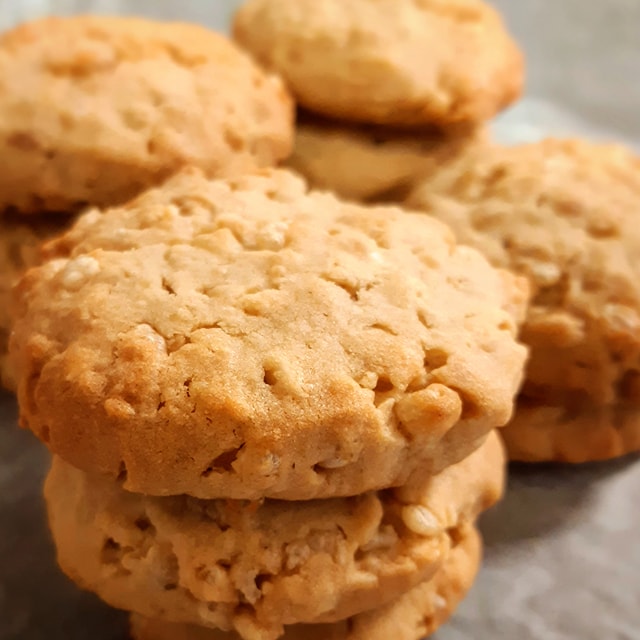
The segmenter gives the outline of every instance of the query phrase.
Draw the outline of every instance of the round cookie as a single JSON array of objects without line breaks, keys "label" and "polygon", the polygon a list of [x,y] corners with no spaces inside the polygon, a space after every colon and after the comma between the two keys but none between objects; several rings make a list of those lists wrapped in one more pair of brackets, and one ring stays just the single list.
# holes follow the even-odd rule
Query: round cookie
[{"label": "round cookie", "polygon": [[59,563],[65,572],[80,585],[96,593],[110,605],[173,622],[184,622],[236,632],[248,639],[274,640],[284,632],[283,625],[337,621],[386,604],[434,575],[451,549],[454,532],[464,529],[501,496],[504,477],[504,452],[496,433],[470,457],[435,476],[413,481],[411,488],[352,497],[300,502],[265,501],[261,503],[223,500],[206,501],[185,497],[148,497],[123,491],[113,480],[82,473],[56,457],[44,490]]},{"label": "round cookie", "polygon": [[261,62],[282,74],[300,104],[307,109],[322,115],[355,122],[404,126],[476,123],[485,121],[520,96],[523,84],[523,57],[497,12],[480,0],[352,0],[346,3],[341,0],[248,0],[239,10],[235,18],[234,37]]},{"label": "round cookie", "polygon": [[25,224],[23,220],[12,216],[2,215],[0,219],[0,380],[4,386],[11,389],[15,388],[14,376],[7,355],[9,337],[12,325],[10,309],[12,287],[26,269],[36,264],[39,260],[39,249],[42,242],[56,234],[61,232],[71,221],[58,220],[44,219],[29,220],[29,224]]},{"label": "round cookie", "polygon": [[440,168],[442,164],[456,161],[459,157],[479,150],[486,137],[484,129],[463,129],[445,134],[437,131],[405,132],[382,127],[348,126],[317,119],[306,119],[298,122],[293,153],[286,165],[304,176],[312,187],[334,191],[339,196],[356,201],[402,201],[419,178],[429,175]]},{"label": "round cookie", "polygon": [[212,175],[231,175],[259,166],[273,165],[290,153],[293,135],[293,104],[280,79],[262,72],[249,58],[224,36],[195,25],[128,18],[82,16],[69,18],[47,18],[22,25],[0,36],[0,163],[0,209],[13,208],[22,212],[68,211],[86,204],[104,205],[123,202],[187,165],[196,165]]},{"label": "round cookie", "polygon": [[420,208],[452,226],[459,240],[483,251],[496,267],[510,268],[530,279],[534,296],[521,337],[532,351],[514,420],[504,432],[512,458],[522,460],[550,460],[580,462],[617,456],[640,448],[639,414],[640,408],[640,250],[640,160],[623,147],[576,140],[551,140],[510,148],[495,148],[478,161],[429,179],[407,199],[408,206]]},{"label": "round cookie", "polygon": [[[480,565],[481,547],[481,538],[474,528],[468,528],[463,532],[441,568],[432,579],[417,586],[393,602],[376,610],[368,611],[342,621],[331,624],[288,626],[281,640],[390,640],[420,640],[430,635],[448,619],[471,587]],[[145,618],[134,613],[131,617],[131,632],[133,640],[240,640],[240,635],[202,627],[167,623],[161,620]]]},{"label": "round cookie", "polygon": [[450,230],[436,220],[391,207],[370,208],[343,203],[326,193],[306,192],[303,182],[285,170],[211,182],[195,170],[187,172],[121,208],[87,213],[47,253],[59,257],[30,272],[18,289],[18,318],[11,351],[18,370],[22,421],[59,456],[79,468],[120,478],[126,490],[154,495],[189,494],[198,497],[305,499],[346,495],[403,484],[415,469],[433,474],[471,453],[491,429],[508,421],[527,351],[514,338],[526,299],[525,281],[491,267],[477,251],[455,244]]}]

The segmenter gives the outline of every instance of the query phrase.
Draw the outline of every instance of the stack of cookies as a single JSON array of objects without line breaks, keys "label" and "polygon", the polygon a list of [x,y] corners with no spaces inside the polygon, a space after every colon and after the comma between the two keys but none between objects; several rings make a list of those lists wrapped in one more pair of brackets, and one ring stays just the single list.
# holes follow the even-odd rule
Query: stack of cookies
[{"label": "stack of cookies", "polygon": [[159,23],[140,19],[81,17],[62,19],[51,18],[25,24],[0,36],[0,158],[0,300],[0,376],[7,386],[13,387],[13,376],[5,359],[10,326],[8,307],[11,286],[24,269],[38,262],[38,243],[69,226],[75,214],[88,205],[106,206],[124,202],[147,188],[160,183],[184,166],[198,166],[212,176],[233,175],[261,166],[271,166],[290,154],[293,137],[293,104],[280,79],[264,72],[227,38],[196,25]]},{"label": "stack of cookies", "polygon": [[520,96],[523,84],[523,57],[496,10],[480,0],[273,0],[248,0],[235,16],[234,33],[236,40],[255,56],[259,62],[281,74],[301,107],[293,157],[288,165],[306,177],[314,187],[330,189],[348,200],[401,202],[414,182],[442,166],[482,147],[488,138],[483,124]]},{"label": "stack of cookies", "polygon": [[427,215],[343,203],[330,194],[309,192],[301,180],[285,170],[266,170],[239,178],[211,179],[191,168],[124,205],[85,212],[66,234],[46,245],[44,264],[29,271],[16,288],[16,323],[9,352],[17,375],[21,420],[55,455],[45,491],[60,566],[77,584],[132,614],[132,631],[136,640],[321,638],[418,640],[445,620],[469,588],[478,566],[481,547],[474,521],[502,492],[504,457],[493,428],[508,422],[527,352],[515,339],[528,296],[524,280],[492,266],[475,250],[455,243],[451,230]]}]

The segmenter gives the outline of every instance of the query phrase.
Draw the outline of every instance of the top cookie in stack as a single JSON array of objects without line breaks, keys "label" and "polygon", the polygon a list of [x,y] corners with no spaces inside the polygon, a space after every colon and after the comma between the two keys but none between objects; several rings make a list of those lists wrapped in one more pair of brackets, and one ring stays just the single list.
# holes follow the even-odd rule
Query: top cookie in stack
[{"label": "top cookie in stack", "polygon": [[11,342],[18,373],[22,424],[32,429],[55,453],[81,469],[118,477],[130,491],[157,495],[185,493],[201,497],[306,499],[354,494],[404,483],[412,472],[435,473],[473,452],[491,429],[508,421],[522,370],[525,350],[513,340],[525,301],[522,281],[491,267],[477,251],[455,244],[448,228],[426,216],[391,208],[365,208],[340,202],[330,195],[306,191],[301,181],[284,171],[226,181],[210,181],[192,171],[120,208],[85,214],[67,235],[49,247],[50,262],[29,272],[19,286],[19,320]]},{"label": "top cookie in stack", "polygon": [[239,174],[257,166],[271,166],[288,155],[291,148],[292,118],[291,101],[279,77],[263,73],[243,52],[224,36],[197,25],[155,22],[142,19],[86,17],[52,18],[25,24],[0,37],[0,159],[6,160],[0,176],[0,210],[15,209],[25,213],[49,211],[68,212],[89,204],[102,206],[120,203],[159,183],[184,166],[196,166],[213,176]]},{"label": "top cookie in stack", "polygon": [[[430,169],[429,156],[436,154],[438,163],[449,155],[458,155],[477,142],[477,129],[520,96],[523,84],[523,58],[496,11],[479,0],[356,0],[346,3],[336,0],[250,0],[238,11],[233,34],[262,64],[281,73],[301,107],[307,112],[300,128],[292,165],[317,186],[334,189],[343,196],[361,200],[399,199],[398,191]],[[358,180],[344,181],[344,175],[335,167],[358,163]],[[388,147],[395,151],[389,158]]]}]

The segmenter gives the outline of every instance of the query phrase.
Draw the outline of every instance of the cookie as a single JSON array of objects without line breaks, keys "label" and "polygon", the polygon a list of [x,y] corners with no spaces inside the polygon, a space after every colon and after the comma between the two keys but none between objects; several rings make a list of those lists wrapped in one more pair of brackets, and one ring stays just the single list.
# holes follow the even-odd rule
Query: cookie
[{"label": "cookie", "polygon": [[361,202],[392,201],[401,202],[420,177],[427,176],[439,169],[443,163],[453,162],[459,156],[478,151],[487,136],[483,129],[464,129],[446,134],[432,130],[410,133],[382,127],[348,126],[324,120],[306,118],[298,123],[293,153],[286,165],[304,176],[312,187],[331,190],[343,198]]},{"label": "cookie", "polygon": [[24,278],[18,288],[18,324],[11,343],[18,372],[22,422],[62,458],[81,469],[118,477],[127,490],[154,495],[189,494],[198,497],[306,499],[350,495],[403,484],[414,470],[435,473],[471,453],[491,429],[509,420],[527,352],[514,338],[526,300],[524,281],[491,267],[477,251],[455,244],[448,228],[426,216],[388,207],[372,208],[346,204],[325,193],[306,192],[303,182],[288,172],[277,170],[231,180],[208,180],[193,169],[121,208],[87,213],[48,253],[53,259]]},{"label": "cookie", "polygon": [[[479,567],[481,552],[481,539],[475,528],[468,528],[460,537],[441,568],[432,579],[419,585],[393,602],[379,609],[362,613],[346,620],[331,624],[288,626],[281,640],[390,640],[419,640],[431,634],[447,620],[471,587]],[[133,613],[131,617],[131,631],[133,640],[241,640],[237,633],[228,633],[202,627],[168,623],[158,619],[149,619]]]},{"label": "cookie", "polygon": [[494,265],[512,269],[529,278],[534,294],[521,339],[532,349],[516,416],[505,434],[513,458],[580,462],[616,456],[639,448],[640,432],[636,426],[640,402],[640,234],[636,219],[640,213],[640,160],[624,147],[574,140],[551,140],[510,148],[496,148],[477,162],[426,181],[407,200],[408,206],[421,208],[452,226],[459,240],[483,251]]},{"label": "cookie", "polygon": [[510,459],[526,462],[537,462],[552,461],[570,463],[580,463],[611,459],[631,452],[640,451],[640,412],[635,408],[622,405],[604,406],[586,406],[573,409],[560,406],[546,406],[534,403],[528,403],[523,399],[519,404],[513,419],[506,428],[501,430]]},{"label": "cookie", "polygon": [[352,497],[300,502],[266,501],[259,503],[223,500],[204,501],[186,497],[148,497],[123,491],[113,480],[86,474],[55,458],[45,489],[51,525],[61,567],[76,583],[95,592],[110,605],[170,621],[190,623],[236,632],[248,639],[274,640],[284,632],[283,625],[316,622],[334,622],[383,605],[434,575],[450,550],[455,532],[469,526],[481,511],[494,504],[501,495],[504,476],[504,455],[499,438],[495,432],[476,453],[434,477],[413,481],[412,487]]},{"label": "cookie", "polygon": [[69,211],[83,204],[105,205],[123,202],[187,165],[199,166],[213,176],[243,172],[255,166],[272,165],[290,153],[293,135],[293,105],[279,78],[264,73],[226,37],[196,25],[127,18],[82,16],[69,18],[49,18],[26,23],[0,36],[0,163],[0,209],[11,208],[24,212]]},{"label": "cookie", "polygon": [[403,126],[430,125],[449,126],[453,124],[484,122],[519,97],[523,84],[523,57],[497,12],[481,0],[352,0],[346,3],[341,0],[249,0],[239,10],[235,18],[234,37],[261,62],[282,74],[300,105],[318,114],[355,122]]},{"label": "cookie", "polygon": [[66,224],[71,222],[62,220],[55,221],[39,219],[31,221],[27,224],[13,216],[0,216],[0,380],[4,386],[11,389],[15,388],[15,382],[11,366],[7,359],[8,343],[12,323],[10,310],[12,287],[24,271],[38,262],[40,244],[46,239],[64,230]]}]

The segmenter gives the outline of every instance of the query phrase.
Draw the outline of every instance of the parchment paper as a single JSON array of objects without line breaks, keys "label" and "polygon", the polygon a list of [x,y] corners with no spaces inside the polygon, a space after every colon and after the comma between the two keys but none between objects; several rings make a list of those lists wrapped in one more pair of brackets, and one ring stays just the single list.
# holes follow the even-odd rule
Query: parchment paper
[{"label": "parchment paper", "polygon": [[[578,467],[513,467],[506,500],[482,519],[486,543],[485,563],[475,587],[449,624],[436,634],[437,640],[640,640],[640,460],[633,456],[616,462]],[[526,99],[495,122],[495,136],[507,142],[534,140],[547,135],[580,134],[599,139],[616,139],[640,148],[640,0],[495,0],[528,54],[529,85]],[[125,640],[126,617],[78,590],[58,572],[44,518],[40,486],[47,468],[47,454],[31,435],[16,429],[14,400],[0,393],[0,640]],[[195,20],[224,29],[236,2],[220,0],[93,1],[0,0],[0,26],[5,27],[23,19],[50,12],[65,14],[93,10]]]}]

